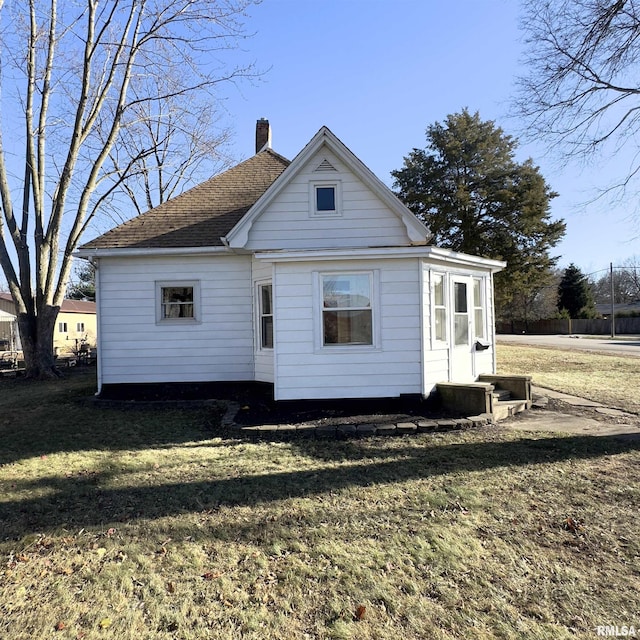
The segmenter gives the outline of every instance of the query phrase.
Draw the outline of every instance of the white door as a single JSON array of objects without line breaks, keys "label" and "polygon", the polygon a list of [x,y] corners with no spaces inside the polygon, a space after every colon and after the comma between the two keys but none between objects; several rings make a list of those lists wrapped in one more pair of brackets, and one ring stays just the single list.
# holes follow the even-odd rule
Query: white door
[{"label": "white door", "polygon": [[451,364],[451,382],[467,382],[474,381],[472,328],[473,314],[473,283],[471,278],[465,277],[453,277],[451,281],[451,299],[452,303],[451,324],[452,347]]}]

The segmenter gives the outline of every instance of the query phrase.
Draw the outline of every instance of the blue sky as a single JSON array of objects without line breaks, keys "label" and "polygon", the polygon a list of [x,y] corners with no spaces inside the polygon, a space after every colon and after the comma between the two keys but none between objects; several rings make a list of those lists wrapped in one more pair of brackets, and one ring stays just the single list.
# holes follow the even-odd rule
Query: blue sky
[{"label": "blue sky", "polygon": [[[521,73],[522,35],[518,28],[519,3],[514,0],[289,0],[263,0],[263,4],[250,8],[246,29],[256,34],[243,44],[244,56],[254,60],[265,72],[261,79],[226,92],[226,118],[236,133],[230,150],[238,161],[253,154],[256,119],[264,116],[271,121],[274,150],[292,159],[323,124],[329,127],[382,181],[391,186],[390,170],[401,168],[404,156],[414,147],[425,147],[425,128],[466,107],[486,120],[493,120],[508,133],[519,137],[523,123],[509,117],[516,76]],[[564,165],[539,144],[520,145],[519,158],[532,157],[559,198],[552,201],[552,215],[567,221],[567,237],[556,249],[562,267],[574,262],[587,274],[640,253],[634,240],[639,228],[628,219],[637,209],[632,201],[613,206],[605,200],[585,205],[601,189],[626,172],[625,161],[592,162],[592,166]]]}]

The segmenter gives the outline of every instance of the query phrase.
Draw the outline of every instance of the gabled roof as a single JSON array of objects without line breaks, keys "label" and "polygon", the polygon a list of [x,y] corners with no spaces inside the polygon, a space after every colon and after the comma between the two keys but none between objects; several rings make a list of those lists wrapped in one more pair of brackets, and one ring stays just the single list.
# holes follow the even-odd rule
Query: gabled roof
[{"label": "gabled roof", "polygon": [[80,247],[80,251],[91,249],[135,249],[212,247],[223,246],[221,239],[230,231],[286,168],[291,162],[270,149],[265,149],[247,160],[113,229]]},{"label": "gabled roof", "polygon": [[226,236],[225,240],[231,248],[242,248],[247,244],[249,232],[254,222],[277,196],[303,168],[308,160],[324,146],[332,152],[381,199],[405,226],[411,244],[422,245],[427,244],[432,235],[425,225],[379,180],[376,175],[336,137],[327,127],[323,126],[310,141],[244,216],[240,218],[238,222]]},{"label": "gabled roof", "polygon": [[73,313],[96,314],[96,303],[91,301],[80,300],[64,299],[61,305],[60,312],[67,313]]}]

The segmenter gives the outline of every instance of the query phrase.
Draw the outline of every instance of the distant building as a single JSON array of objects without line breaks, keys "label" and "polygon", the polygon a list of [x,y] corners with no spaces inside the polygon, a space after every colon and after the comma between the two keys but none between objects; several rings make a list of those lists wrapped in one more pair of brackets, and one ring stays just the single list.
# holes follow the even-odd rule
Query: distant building
[{"label": "distant building", "polygon": [[[640,317],[640,301],[635,301],[630,303],[626,303],[614,304],[614,311],[617,316],[621,314],[629,315],[632,314],[638,314]],[[599,315],[606,319],[610,317],[611,313],[611,303],[602,303],[600,304],[596,304],[596,309]]]},{"label": "distant building", "polygon": [[[97,323],[95,302],[81,301],[64,299],[56,323],[53,340],[54,350],[60,353],[75,351],[82,344],[86,344],[92,347],[96,345]],[[6,346],[4,350],[15,349],[20,350],[21,346],[17,329],[15,304],[10,294],[5,292],[0,292],[0,311],[5,313],[1,315],[6,321],[0,323],[0,351]],[[5,315],[14,317],[12,323]]]}]

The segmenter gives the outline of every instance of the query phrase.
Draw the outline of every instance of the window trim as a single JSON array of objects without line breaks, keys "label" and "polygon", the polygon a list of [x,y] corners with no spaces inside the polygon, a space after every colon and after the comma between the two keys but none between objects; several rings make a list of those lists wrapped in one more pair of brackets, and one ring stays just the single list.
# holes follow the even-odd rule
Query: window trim
[{"label": "window trim", "polygon": [[79,333],[84,333],[85,331],[85,323],[83,322],[77,322],[76,325],[76,332]]},{"label": "window trim", "polygon": [[[474,276],[473,279],[473,305],[474,317],[473,315],[474,323],[474,340],[477,339],[486,340],[488,332],[486,318],[487,320],[486,307],[486,278]],[[482,318],[481,325],[482,333],[479,334],[476,320],[476,316],[479,310],[482,314]],[[475,294],[475,286],[478,282],[480,298],[480,305],[476,307]]]},{"label": "window trim", "polygon": [[[201,324],[200,280],[164,280],[155,282],[156,312],[156,325],[184,325]],[[163,317],[162,308],[163,304],[162,299],[162,289],[172,287],[179,287],[184,288],[191,287],[193,290],[193,317],[177,317],[167,318]]]},{"label": "window trim", "polygon": [[[432,328],[432,345],[436,348],[448,347],[450,335],[449,323],[448,288],[447,276],[445,272],[431,271],[431,316],[433,320],[431,324]],[[445,336],[444,340],[438,339],[436,331],[436,309],[444,309],[444,332]],[[435,295],[436,280],[437,276],[441,278],[443,301],[441,305],[436,304]]]},{"label": "window trim", "polygon": [[[357,269],[351,270],[341,269],[336,271],[326,270],[314,272],[315,351],[325,353],[329,352],[334,353],[341,352],[352,353],[360,351],[368,352],[381,350],[380,322],[380,272],[376,269]],[[369,275],[371,320],[372,326],[371,332],[372,336],[372,344],[354,343],[324,344],[324,304],[323,281],[324,277],[346,276],[349,275]]]},{"label": "window trim", "polygon": [[[275,345],[275,320],[274,307],[273,284],[271,280],[255,281],[256,290],[257,308],[257,351],[273,352],[274,346],[268,347],[263,345],[262,321],[264,317],[271,317],[272,321],[272,345]],[[263,304],[262,291],[263,287],[271,287],[271,314],[263,314]]]},{"label": "window trim", "polygon": [[[340,180],[314,180],[310,182],[309,191],[309,209],[310,217],[327,218],[342,217],[342,188]],[[330,188],[334,188],[335,204],[335,209],[331,210],[319,210],[317,207],[317,189],[322,188]]]},{"label": "window trim", "polygon": [[58,332],[61,333],[68,333],[68,323],[65,321],[59,321],[58,324]]}]

